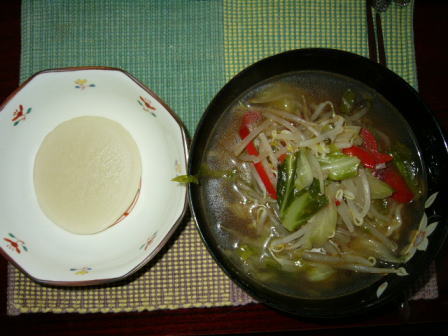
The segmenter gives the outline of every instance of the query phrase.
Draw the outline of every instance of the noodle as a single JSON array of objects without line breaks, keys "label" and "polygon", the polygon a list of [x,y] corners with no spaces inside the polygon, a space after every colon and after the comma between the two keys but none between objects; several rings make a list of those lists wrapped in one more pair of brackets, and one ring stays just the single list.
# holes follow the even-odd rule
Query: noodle
[{"label": "noodle", "polygon": [[364,226],[367,230],[370,233],[377,239],[393,252],[397,251],[397,244],[391,240],[379,231],[372,225],[367,222],[364,222]]},{"label": "noodle", "polygon": [[268,127],[270,125],[270,121],[266,120],[258,127],[252,131],[251,131],[249,135],[240,142],[234,149],[234,154],[237,156],[243,151],[254,138],[258,136],[258,134]]},{"label": "noodle", "polygon": [[323,111],[324,111],[325,107],[330,106],[333,112],[334,112],[334,108],[333,103],[329,101],[326,101],[316,106],[314,113],[311,115],[310,119],[311,121],[315,121],[320,115]]},{"label": "noodle", "polygon": [[406,269],[402,268],[397,268],[399,269],[391,268],[383,268],[367,266],[362,265],[350,264],[342,264],[340,265],[336,265],[335,267],[352,271],[365,273],[380,274],[395,274],[399,276],[403,276],[407,275]]},{"label": "noodle", "polygon": [[305,120],[293,114],[279,110],[275,109],[262,109],[264,108],[260,109],[262,113],[271,113],[281,117],[287,120],[295,122],[303,125],[312,133],[316,136],[318,136],[319,132],[313,128],[317,125],[316,124]]},{"label": "noodle", "polygon": [[277,165],[278,167],[278,161],[271,147],[265,134],[264,133],[260,133],[259,137],[260,139],[260,145],[262,149],[261,152],[266,152],[269,158],[272,165],[276,167]]},{"label": "noodle", "polygon": [[350,211],[345,202],[341,202],[339,206],[338,205],[337,210],[347,228],[350,232],[353,232],[354,230],[354,224],[352,220],[351,221]]},{"label": "noodle", "polygon": [[372,264],[369,260],[359,256],[353,255],[332,256],[319,253],[307,252],[302,255],[302,259],[309,261],[329,264],[334,265],[332,266],[353,264],[367,266],[372,266]]}]

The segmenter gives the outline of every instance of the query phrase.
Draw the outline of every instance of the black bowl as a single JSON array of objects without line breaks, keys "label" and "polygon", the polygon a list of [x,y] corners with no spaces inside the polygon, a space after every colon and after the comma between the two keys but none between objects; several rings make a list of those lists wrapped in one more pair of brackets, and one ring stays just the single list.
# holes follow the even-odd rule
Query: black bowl
[{"label": "black bowl", "polygon": [[[429,237],[429,244],[426,251],[418,251],[405,266],[409,276],[388,275],[369,287],[345,296],[321,300],[301,299],[277,293],[255,282],[240,269],[233,265],[218,244],[218,240],[211,229],[217,223],[209,222],[207,214],[209,210],[203,196],[203,188],[199,185],[192,184],[189,189],[190,205],[203,240],[216,261],[231,279],[257,300],[277,309],[304,317],[319,318],[346,317],[364,313],[387,303],[401,302],[409,295],[411,286],[427,268],[442,246],[448,233],[447,212],[448,208],[444,204],[447,198],[448,186],[448,179],[443,177],[443,173],[448,171],[448,157],[446,138],[434,117],[413,88],[393,72],[363,57],[342,51],[327,49],[300,49],[286,52],[264,59],[245,69],[225,85],[212,101],[205,112],[198,126],[191,146],[189,164],[189,174],[197,174],[204,159],[205,151],[214,128],[221,116],[250,89],[267,80],[282,75],[302,71],[318,71],[348,77],[362,83],[382,96],[400,112],[413,130],[426,168],[428,196],[438,192],[436,200],[425,211],[430,223],[439,222],[437,228]],[[378,286],[386,281],[389,283],[383,295],[377,295]]]}]

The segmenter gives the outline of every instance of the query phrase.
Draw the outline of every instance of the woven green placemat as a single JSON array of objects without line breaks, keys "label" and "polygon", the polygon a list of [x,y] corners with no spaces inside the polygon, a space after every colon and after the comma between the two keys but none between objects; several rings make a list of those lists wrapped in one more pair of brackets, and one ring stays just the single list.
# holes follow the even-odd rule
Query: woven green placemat
[{"label": "woven green placemat", "polygon": [[[308,47],[325,47],[342,49],[367,56],[368,50],[364,1],[346,0],[272,1],[202,0],[115,1],[111,0],[57,1],[24,0],[22,10],[22,38],[21,81],[43,69],[73,66],[100,65],[122,68],[132,74],[160,95],[183,120],[191,135],[209,101],[228,79],[248,65],[262,58],[285,50]],[[42,286],[30,280],[11,265],[8,269],[8,314],[32,312],[111,312],[237,305],[255,302],[231,282],[214,262],[202,243],[193,222],[188,218],[169,248],[153,263],[125,281],[110,285],[85,288],[54,288]],[[404,9],[394,5],[383,16],[383,26],[389,67],[416,88],[417,84],[412,31],[413,8],[412,4]],[[432,298],[437,296],[437,284],[432,272],[426,285],[414,298]]]}]

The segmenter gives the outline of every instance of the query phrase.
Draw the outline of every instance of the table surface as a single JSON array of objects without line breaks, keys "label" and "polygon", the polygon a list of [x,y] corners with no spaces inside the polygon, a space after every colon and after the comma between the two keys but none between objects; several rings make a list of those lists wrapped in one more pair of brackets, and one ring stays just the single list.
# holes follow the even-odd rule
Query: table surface
[{"label": "table surface", "polygon": [[[296,334],[300,331],[310,334],[326,335],[359,333],[363,327],[375,327],[378,332],[394,330],[415,334],[438,332],[448,333],[448,244],[445,245],[436,260],[439,299],[414,301],[398,306],[388,306],[366,317],[328,322],[306,320],[289,316],[259,304],[233,307],[168,310],[134,313],[103,314],[24,314],[17,316],[6,316],[7,263],[0,257],[0,326],[10,334],[57,335],[87,334],[92,335],[118,334],[135,335],[176,335],[266,333]],[[426,0],[417,0],[415,8],[415,42],[419,89],[421,96],[433,111],[444,129],[448,132],[448,100],[446,96],[448,73],[448,49],[446,45],[446,33],[448,33],[448,1]],[[0,13],[0,101],[4,100],[18,86],[19,80],[20,52],[20,1],[6,1],[1,4],[3,8]]]}]

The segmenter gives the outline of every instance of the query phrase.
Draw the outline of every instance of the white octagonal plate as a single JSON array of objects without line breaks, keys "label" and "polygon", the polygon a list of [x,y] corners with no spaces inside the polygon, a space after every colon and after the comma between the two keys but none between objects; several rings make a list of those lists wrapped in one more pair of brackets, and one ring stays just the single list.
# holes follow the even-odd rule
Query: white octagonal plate
[{"label": "white octagonal plate", "polygon": [[[129,74],[119,69],[89,67],[59,69],[40,72],[32,77],[17,89],[0,107],[0,243],[0,252],[34,280],[47,284],[68,286],[98,284],[122,279],[139,269],[156,255],[174,232],[186,211],[187,205],[186,186],[170,180],[177,175],[185,174],[188,151],[185,131],[179,119],[158,96]],[[124,214],[119,222],[104,231],[90,235],[77,235],[64,230],[49,220],[39,207],[34,189],[33,172],[35,156],[45,136],[64,121],[81,116],[101,116],[118,122],[132,135],[140,151],[142,167],[141,190],[132,207]]]}]

